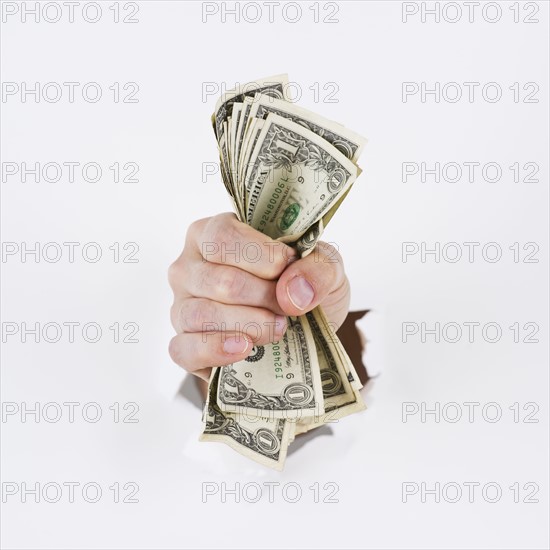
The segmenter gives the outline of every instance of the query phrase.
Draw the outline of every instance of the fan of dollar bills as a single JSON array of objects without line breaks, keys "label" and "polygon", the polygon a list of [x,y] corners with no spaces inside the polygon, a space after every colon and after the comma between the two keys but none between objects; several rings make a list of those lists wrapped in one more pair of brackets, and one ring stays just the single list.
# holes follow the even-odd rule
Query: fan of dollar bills
[{"label": "fan of dollar bills", "polygon": [[[290,244],[303,257],[313,250],[323,230],[361,172],[356,163],[366,140],[341,125],[291,103],[287,95],[288,79],[286,75],[278,75],[242,85],[224,94],[217,103],[212,121],[219,148],[222,177],[239,219],[272,238]],[[304,315],[287,319],[287,331],[279,342],[253,348],[252,354],[243,361],[213,369],[203,416],[204,429],[200,441],[218,441],[226,443],[240,453],[267,466],[282,470],[289,445],[297,435],[366,408],[358,391],[362,386],[351,361],[320,307]]]}]

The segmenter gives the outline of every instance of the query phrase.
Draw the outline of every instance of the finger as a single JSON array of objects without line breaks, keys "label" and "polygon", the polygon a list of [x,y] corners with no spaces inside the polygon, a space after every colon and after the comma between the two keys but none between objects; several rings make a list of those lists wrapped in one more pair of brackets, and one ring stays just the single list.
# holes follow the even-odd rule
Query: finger
[{"label": "finger", "polygon": [[[206,382],[209,382],[212,371],[212,368],[205,368],[203,369],[199,369],[193,372],[194,375],[200,378]],[[203,390],[207,392],[207,389]]]},{"label": "finger", "polygon": [[341,256],[333,246],[326,243],[319,242],[315,250],[308,256],[295,262],[288,266],[281,276],[277,284],[276,291],[277,301],[286,315],[301,315],[309,311],[321,303],[333,292],[344,287],[347,281]]},{"label": "finger", "polygon": [[245,306],[228,305],[201,298],[188,297],[177,301],[172,308],[171,314],[173,326],[177,332],[205,333],[220,332],[241,332],[247,335],[255,345],[263,345],[280,340],[286,329],[286,317],[275,314],[267,309]]},{"label": "finger", "polygon": [[238,333],[182,333],[171,339],[169,346],[169,354],[174,362],[189,372],[193,373],[202,369],[230,364],[245,359],[251,352],[253,345],[250,339],[245,335]]},{"label": "finger", "polygon": [[200,220],[191,225],[188,235],[201,256],[205,261],[237,267],[258,277],[269,280],[277,279],[289,262],[297,258],[296,252],[286,244],[276,241],[245,224],[237,220],[234,214],[225,213],[205,220]]},{"label": "finger", "polygon": [[175,295],[186,293],[192,296],[209,299],[220,303],[261,307],[272,311],[277,314],[283,314],[276,297],[276,283],[272,281],[267,281],[236,267],[226,266],[199,260],[185,266],[182,264],[171,269],[171,279]]}]

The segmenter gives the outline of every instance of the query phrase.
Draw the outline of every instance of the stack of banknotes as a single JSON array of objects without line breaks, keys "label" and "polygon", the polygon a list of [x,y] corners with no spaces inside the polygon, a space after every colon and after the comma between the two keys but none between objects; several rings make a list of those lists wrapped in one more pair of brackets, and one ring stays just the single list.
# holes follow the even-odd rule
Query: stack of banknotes
[{"label": "stack of banknotes", "polygon": [[[212,120],[219,149],[222,178],[240,220],[272,238],[291,245],[303,257],[312,251],[324,229],[361,172],[357,162],[365,143],[365,139],[341,125],[293,104],[288,97],[289,82],[286,75],[278,75],[242,85],[226,93],[218,100]],[[362,386],[351,361],[321,308],[317,307],[306,315],[287,318],[287,331],[279,342],[253,348],[251,355],[242,361],[213,369],[203,416],[204,428],[200,440],[224,442],[240,453],[264,465],[282,470],[289,445],[297,435],[366,408],[359,392]]]}]

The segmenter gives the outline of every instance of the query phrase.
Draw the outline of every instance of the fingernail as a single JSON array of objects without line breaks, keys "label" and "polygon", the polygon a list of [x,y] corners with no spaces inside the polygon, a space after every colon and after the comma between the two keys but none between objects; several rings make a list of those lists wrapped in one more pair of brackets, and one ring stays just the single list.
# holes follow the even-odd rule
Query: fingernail
[{"label": "fingernail", "polygon": [[249,343],[247,339],[241,336],[242,337],[230,337],[226,339],[223,345],[223,348],[226,353],[233,354],[241,354],[245,352],[248,347]]},{"label": "fingernail", "polygon": [[290,300],[296,308],[303,310],[311,303],[314,297],[314,290],[310,283],[302,276],[297,276],[288,283],[287,289],[287,293]]},{"label": "fingernail", "polygon": [[275,323],[275,327],[274,331],[276,336],[281,336],[284,334],[286,327],[286,317],[280,315],[276,315]]}]

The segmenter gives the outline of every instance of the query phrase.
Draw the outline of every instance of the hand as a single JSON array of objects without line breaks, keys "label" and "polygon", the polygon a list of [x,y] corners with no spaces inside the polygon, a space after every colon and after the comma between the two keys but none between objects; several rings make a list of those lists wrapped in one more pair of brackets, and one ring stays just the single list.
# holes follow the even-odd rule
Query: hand
[{"label": "hand", "polygon": [[170,342],[169,350],[172,360],[196,376],[208,380],[212,367],[224,365],[242,360],[250,354],[254,345],[262,345],[279,340],[286,330],[286,316],[302,315],[321,304],[335,330],[342,324],[348,313],[350,292],[341,257],[331,245],[319,242],[315,250],[302,260],[292,248],[272,239],[239,221],[234,214],[225,213],[196,221],[189,227],[183,252],[169,268],[169,281],[174,293],[174,302],[171,309],[171,320],[177,334]]}]

